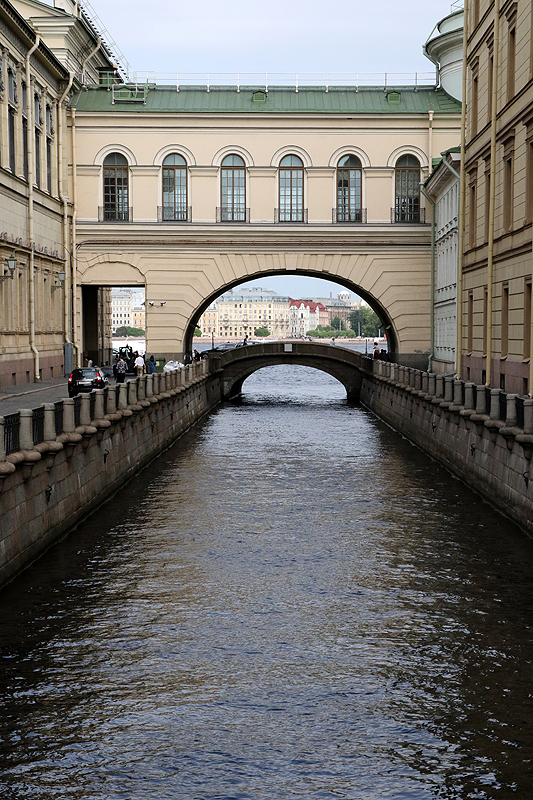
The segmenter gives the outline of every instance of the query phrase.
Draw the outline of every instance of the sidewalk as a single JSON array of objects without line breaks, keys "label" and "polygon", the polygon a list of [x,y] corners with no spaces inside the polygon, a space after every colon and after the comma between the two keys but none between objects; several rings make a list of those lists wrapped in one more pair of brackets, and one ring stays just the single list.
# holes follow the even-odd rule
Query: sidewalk
[{"label": "sidewalk", "polygon": [[25,384],[17,386],[5,387],[4,389],[0,389],[0,401],[44,391],[56,387],[67,387],[67,378],[63,377],[50,380]]}]

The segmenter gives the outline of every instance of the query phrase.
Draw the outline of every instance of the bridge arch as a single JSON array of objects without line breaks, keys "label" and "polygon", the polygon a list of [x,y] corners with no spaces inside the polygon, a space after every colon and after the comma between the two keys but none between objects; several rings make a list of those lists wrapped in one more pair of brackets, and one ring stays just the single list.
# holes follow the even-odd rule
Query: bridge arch
[{"label": "bridge arch", "polygon": [[185,351],[191,352],[194,330],[198,321],[206,309],[222,294],[244,284],[245,282],[259,278],[264,278],[269,276],[294,275],[325,279],[335,282],[358,295],[374,310],[381,320],[387,337],[388,351],[394,355],[398,350],[398,336],[393,319],[381,302],[361,286],[350,281],[339,275],[326,275],[323,270],[302,269],[302,270],[281,270],[262,271],[256,274],[248,274],[244,282],[242,277],[229,282],[208,296],[192,313],[187,326],[185,336]]},{"label": "bridge arch", "polygon": [[230,399],[239,395],[245,380],[255,372],[265,367],[290,364],[310,367],[326,373],[337,379],[344,386],[349,400],[359,400],[363,376],[372,371],[372,361],[359,353],[345,348],[320,343],[296,342],[273,342],[237,348],[215,356],[215,366],[220,370],[222,395],[224,399]]}]

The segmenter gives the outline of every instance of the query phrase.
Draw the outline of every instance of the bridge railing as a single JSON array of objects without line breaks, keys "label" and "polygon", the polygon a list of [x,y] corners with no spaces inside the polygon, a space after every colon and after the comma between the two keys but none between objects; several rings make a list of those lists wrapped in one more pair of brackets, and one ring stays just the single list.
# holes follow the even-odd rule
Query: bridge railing
[{"label": "bridge railing", "polygon": [[[208,363],[203,361],[172,372],[140,376],[125,383],[94,390],[87,395],[78,395],[72,400],[43,404],[33,409],[25,409],[0,417],[0,462],[7,462],[13,454],[35,449],[36,445],[41,445],[62,439],[73,433],[77,434],[92,433],[96,427],[106,428],[109,424],[109,418],[116,414],[121,404],[121,387],[123,387],[126,402],[123,407],[139,411],[152,405],[152,401],[172,396],[208,375]],[[72,424],[68,423],[72,416]]]},{"label": "bridge railing", "polygon": [[492,435],[501,434],[508,442],[508,446],[512,446],[512,440],[516,439],[521,444],[533,447],[533,398],[513,393],[508,393],[501,389],[488,387],[457,379],[452,376],[441,375],[379,360],[372,362],[374,376],[380,381],[384,381],[429,403],[438,408],[458,415],[473,422],[478,426],[486,428]]}]

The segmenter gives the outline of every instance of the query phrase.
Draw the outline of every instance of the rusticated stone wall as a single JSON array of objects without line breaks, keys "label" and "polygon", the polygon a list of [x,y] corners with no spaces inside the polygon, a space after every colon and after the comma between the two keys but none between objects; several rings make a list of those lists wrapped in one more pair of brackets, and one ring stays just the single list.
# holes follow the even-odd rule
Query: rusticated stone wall
[{"label": "rusticated stone wall", "polygon": [[56,539],[67,532],[121,487],[126,481],[168,447],[185,431],[220,401],[220,379],[218,374],[210,375],[207,361],[175,373],[145,376],[121,385],[117,392],[114,387],[107,392],[100,390],[81,396],[81,405],[76,408],[74,399],[63,400],[61,432],[57,434],[57,414],[53,403],[44,405],[44,433],[34,445],[33,411],[20,411],[20,448],[6,455],[4,443],[4,418],[0,418],[0,585],[4,584],[41,554]]},{"label": "rusticated stone wall", "polygon": [[533,399],[492,389],[384,362],[373,362],[373,376],[364,376],[362,384],[361,401],[389,424],[446,467],[529,533],[533,535],[533,472],[531,466],[533,447]]}]

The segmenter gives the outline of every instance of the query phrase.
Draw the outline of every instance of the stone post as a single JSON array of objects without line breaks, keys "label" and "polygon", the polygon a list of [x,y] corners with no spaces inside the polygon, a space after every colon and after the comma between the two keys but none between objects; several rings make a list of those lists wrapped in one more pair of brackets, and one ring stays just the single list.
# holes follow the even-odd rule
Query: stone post
[{"label": "stone post", "polygon": [[104,389],[94,389],[95,398],[94,415],[93,419],[100,420],[104,418]]},{"label": "stone post", "polygon": [[0,416],[0,462],[5,462],[6,458],[5,447],[5,420],[3,416]]},{"label": "stone post", "polygon": [[524,401],[524,434],[533,434],[533,398],[526,398]]},{"label": "stone post", "polygon": [[74,416],[74,398],[67,398],[63,400],[63,433],[72,433],[75,431]]},{"label": "stone post", "polygon": [[33,432],[32,428],[33,414],[32,410],[28,409],[20,409],[19,413],[20,417],[20,423],[19,436],[20,450],[33,450]]},{"label": "stone post", "polygon": [[443,398],[444,396],[444,379],[442,375],[436,375],[436,387],[435,396],[438,398]]},{"label": "stone post", "polygon": [[128,405],[132,406],[137,404],[137,380],[131,380],[128,384],[129,391],[128,392]]},{"label": "stone post", "polygon": [[463,407],[463,380],[454,380],[453,385],[453,405]]},{"label": "stone post", "polygon": [[453,399],[453,388],[454,380],[450,377],[445,377],[445,387],[444,402],[452,403]]},{"label": "stone post", "polygon": [[110,387],[108,391],[107,406],[107,414],[112,414],[116,413],[116,387]]},{"label": "stone post", "polygon": [[427,372],[423,372],[421,378],[421,391],[425,394],[429,393],[428,392],[429,376]]},{"label": "stone post", "polygon": [[89,393],[81,394],[80,422],[80,426],[89,426],[91,422],[90,405],[91,398]]},{"label": "stone post", "polygon": [[153,388],[153,381],[154,375],[149,373],[146,377],[145,395],[147,399],[148,398],[152,397],[154,393]]},{"label": "stone post", "polygon": [[44,403],[44,441],[48,442],[56,440],[55,421],[55,403]]},{"label": "stone post", "polygon": [[436,377],[437,377],[435,373],[429,373],[428,376],[428,392],[427,392],[429,396],[434,397],[436,394]]},{"label": "stone post", "polygon": [[491,389],[490,393],[491,397],[490,414],[490,420],[500,420],[500,399],[501,389]]},{"label": "stone post", "polygon": [[519,396],[516,394],[508,394],[506,402],[506,412],[505,427],[517,427],[517,421],[516,398]]},{"label": "stone post", "polygon": [[485,385],[477,385],[476,388],[476,414],[481,415],[487,415]]},{"label": "stone post", "polygon": [[416,380],[417,370],[413,368],[409,368],[409,385],[412,389],[416,387]]},{"label": "stone post", "polygon": [[465,401],[464,406],[465,410],[474,410],[475,406],[474,405],[474,383],[465,383]]},{"label": "stone post", "polygon": [[128,394],[128,387],[127,383],[122,383],[120,385],[118,406],[119,410],[123,410],[127,409],[128,403],[127,392]]},{"label": "stone post", "polygon": [[138,378],[138,400],[140,401],[146,399],[146,382],[147,376],[143,375]]}]

